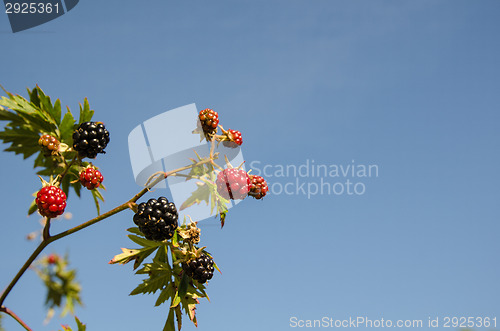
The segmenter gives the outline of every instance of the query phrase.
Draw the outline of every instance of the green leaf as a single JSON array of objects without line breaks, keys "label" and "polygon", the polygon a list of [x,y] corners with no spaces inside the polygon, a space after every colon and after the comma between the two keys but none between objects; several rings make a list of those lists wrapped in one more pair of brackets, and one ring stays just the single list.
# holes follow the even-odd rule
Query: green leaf
[{"label": "green leaf", "polygon": [[59,99],[57,99],[53,107],[52,114],[55,120],[58,125],[61,123],[61,103]]},{"label": "green leaf", "polygon": [[173,247],[179,247],[179,238],[178,229],[176,229],[172,238],[171,241]]},{"label": "green leaf", "polygon": [[72,144],[72,136],[74,129],[75,124],[75,120],[72,114],[69,110],[69,107],[68,110],[65,114],[61,123],[59,126],[60,137],[61,141],[71,146]]},{"label": "green leaf", "polygon": [[162,304],[169,299],[172,295],[173,291],[173,287],[171,283],[169,284],[168,284],[166,288],[162,290],[158,298],[155,303],[155,306],[158,306]]},{"label": "green leaf", "polygon": [[178,291],[176,292],[171,304],[170,308],[174,308],[180,304],[181,300],[180,295],[179,297],[179,293]]},{"label": "green leaf", "polygon": [[163,331],[176,331],[175,328],[174,314],[174,310],[170,308],[167,320],[163,329]]},{"label": "green leaf", "polygon": [[178,293],[179,291],[179,295],[181,298],[185,296],[186,295],[189,281],[189,277],[185,274],[184,272],[180,283]]},{"label": "green leaf", "polygon": [[81,104],[80,105],[80,111],[79,124],[90,121],[91,120],[94,113],[94,111],[90,109],[90,108],[87,97],[86,99],[85,97],[83,108]]},{"label": "green leaf", "polygon": [[132,241],[141,246],[146,247],[157,247],[163,245],[161,244],[163,243],[150,240],[134,235],[128,235],[128,236]]},{"label": "green leaf", "polygon": [[74,307],[77,305],[82,305],[80,297],[81,286],[76,280],[76,271],[73,269],[68,269],[67,267],[69,263],[66,257],[59,257],[54,265],[48,264],[46,258],[41,258],[41,262],[34,263],[33,269],[42,280],[47,288],[47,293],[45,303],[49,309],[47,316],[49,318],[53,315],[54,309],[58,307],[62,308],[61,317],[70,312],[74,314]]},{"label": "green leaf", "polygon": [[63,193],[64,191],[68,198],[69,196],[69,192],[70,182],[71,180],[69,176],[65,176],[62,181],[61,186],[63,191]]},{"label": "green leaf", "polygon": [[142,262],[146,258],[156,250],[156,247],[150,247],[152,248],[134,249],[130,249],[122,248],[122,253],[114,256],[112,260],[108,264],[126,264],[132,261],[135,261],[134,266],[135,270]]},{"label": "green leaf", "polygon": [[142,232],[140,231],[138,227],[130,227],[132,228],[128,228],[127,231],[140,236],[143,236]]},{"label": "green leaf", "polygon": [[195,184],[199,187],[191,194],[191,196],[185,201],[184,201],[179,210],[183,210],[195,204],[199,204],[203,201],[205,201],[208,205],[210,198],[211,193],[210,186],[205,183],[199,182]]},{"label": "green leaf", "polygon": [[75,320],[77,324],[78,328],[78,331],[86,331],[86,325],[84,324],[75,316]]},{"label": "green leaf", "polygon": [[38,208],[36,202],[35,198],[30,205],[29,209],[28,210],[28,215],[31,215],[36,212]]},{"label": "green leaf", "polygon": [[40,100],[38,96],[38,90],[36,85],[35,88],[31,91],[28,89],[27,88],[28,93],[30,96],[30,102],[34,104],[35,106],[39,108],[40,106]]},{"label": "green leaf", "polygon": [[155,258],[154,256],[153,262],[165,263],[168,264],[168,247],[167,245],[163,245],[162,247],[161,245],[157,251]]},{"label": "green leaf", "polygon": [[180,305],[173,309],[175,309],[175,313],[177,321],[178,330],[180,331],[182,326],[182,313]]},{"label": "green leaf", "polygon": [[[75,316],[75,320],[77,324],[78,330],[79,331],[86,331],[86,325],[84,324]],[[68,325],[61,325],[61,326],[63,329],[63,331],[72,331],[71,327]]]},{"label": "green leaf", "polygon": [[99,188],[91,190],[91,193],[93,197],[96,207],[98,215],[100,215],[100,207],[99,200],[104,201],[104,199],[100,191],[99,192]]},{"label": "green leaf", "polygon": [[154,293],[163,288],[170,283],[171,277],[171,273],[164,271],[163,273],[159,273],[155,276],[151,276],[150,278],[144,279],[142,283],[133,290],[129,295],[145,294]]}]

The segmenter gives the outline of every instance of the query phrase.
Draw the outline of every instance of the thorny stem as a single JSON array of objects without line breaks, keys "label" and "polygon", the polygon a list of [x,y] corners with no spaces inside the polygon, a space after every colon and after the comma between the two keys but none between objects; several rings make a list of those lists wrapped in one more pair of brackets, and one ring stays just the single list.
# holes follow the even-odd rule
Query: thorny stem
[{"label": "thorny stem", "polygon": [[16,315],[13,311],[6,307],[2,306],[0,308],[0,312],[3,312],[9,315],[15,319],[19,324],[23,326],[25,330],[30,331],[32,331],[32,329],[27,326],[23,320]]},{"label": "thorny stem", "polygon": [[[16,284],[24,273],[43,250],[46,247],[53,242],[76,232],[129,208],[134,203],[145,194],[153,187],[169,176],[178,172],[183,171],[202,164],[213,162],[213,159],[219,156],[211,153],[209,158],[190,165],[186,166],[167,172],[162,172],[162,176],[158,176],[154,179],[144,188],[129,200],[109,211],[90,220],[58,234],[51,236],[50,235],[48,230],[50,225],[50,221],[48,218],[44,230],[43,240],[24,264],[3,292],[0,298],[0,306],[2,306],[6,298]],[[1,311],[8,312],[2,309]],[[31,330],[28,327],[27,330]]]}]

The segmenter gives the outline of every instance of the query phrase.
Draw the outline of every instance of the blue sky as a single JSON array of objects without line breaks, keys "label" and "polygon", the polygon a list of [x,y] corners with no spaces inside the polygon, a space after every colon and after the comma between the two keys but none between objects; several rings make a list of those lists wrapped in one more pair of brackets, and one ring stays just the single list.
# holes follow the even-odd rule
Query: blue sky
[{"label": "blue sky", "polygon": [[[367,191],[361,195],[332,195],[274,194],[261,201],[244,201],[231,211],[223,231],[209,222],[202,223],[202,240],[223,270],[208,285],[211,302],[204,301],[198,308],[199,330],[290,330],[290,318],[311,319],[366,316],[372,319],[423,319],[450,316],[483,316],[500,318],[499,298],[499,165],[500,38],[499,1],[287,1],[151,1],[147,2],[111,1],[81,1],[73,10],[58,19],[25,32],[11,33],[6,14],[0,14],[0,38],[2,42],[0,82],[10,92],[25,94],[25,88],[39,84],[46,93],[73,109],[87,96],[98,120],[104,121],[112,137],[106,153],[94,162],[102,169],[107,189],[104,209],[109,209],[134,195],[140,188],[134,182],[126,143],[130,131],[144,121],[167,110],[193,103],[218,110],[222,123],[243,133],[243,152],[247,162],[260,161],[262,165],[300,165],[308,160],[327,165],[377,164],[378,177],[352,179],[363,183]],[[48,247],[47,252],[69,252],[82,284],[85,307],[76,313],[93,330],[162,330],[168,306],[154,307],[154,296],[131,297],[127,295],[141,280],[129,267],[106,264],[123,247],[133,247],[124,230],[132,224],[132,212],[126,212]],[[6,284],[36,245],[23,239],[26,234],[39,228],[37,217],[25,218],[25,211],[39,183],[29,162],[2,151],[0,201],[3,213],[0,247],[4,252],[0,275],[0,284]],[[44,289],[34,273],[27,273],[5,302],[36,330],[56,330],[61,320],[42,326]],[[96,215],[88,197],[70,200],[68,208],[75,218],[54,225],[54,231],[69,228]],[[270,177],[267,181],[276,187],[298,180],[293,177]],[[9,331],[21,329],[8,317],[2,320]],[[158,190],[145,198],[169,194],[168,190]],[[183,330],[195,329],[186,319]],[[299,178],[312,184],[320,178]],[[344,178],[325,178],[331,184]],[[165,123],[166,130],[176,123]]]}]

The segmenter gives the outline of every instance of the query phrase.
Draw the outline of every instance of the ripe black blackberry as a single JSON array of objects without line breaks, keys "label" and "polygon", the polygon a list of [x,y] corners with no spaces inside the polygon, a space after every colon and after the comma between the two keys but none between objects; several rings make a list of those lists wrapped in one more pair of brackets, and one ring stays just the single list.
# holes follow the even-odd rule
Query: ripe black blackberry
[{"label": "ripe black blackberry", "polygon": [[178,213],[174,203],[169,201],[164,196],[157,199],[151,199],[144,203],[139,203],[137,213],[134,215],[133,220],[145,237],[149,240],[161,241],[172,238],[174,232],[178,225],[177,221],[178,219]]},{"label": "ripe black blackberry", "polygon": [[98,153],[105,153],[104,149],[105,149],[110,140],[109,133],[106,129],[103,123],[99,122],[83,122],[73,134],[73,147],[79,154],[82,158],[87,157],[91,158],[95,158]]},{"label": "ripe black blackberry", "polygon": [[200,257],[190,260],[187,262],[182,264],[183,269],[188,276],[202,284],[209,280],[213,277],[214,269],[214,264],[213,259],[205,254],[202,254]]}]

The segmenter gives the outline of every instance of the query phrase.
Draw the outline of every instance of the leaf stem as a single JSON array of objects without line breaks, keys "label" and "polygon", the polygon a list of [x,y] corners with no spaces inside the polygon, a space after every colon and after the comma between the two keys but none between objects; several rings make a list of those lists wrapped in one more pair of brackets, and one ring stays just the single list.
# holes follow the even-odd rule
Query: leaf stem
[{"label": "leaf stem", "polygon": [[15,319],[20,325],[24,327],[24,329],[28,331],[32,331],[32,329],[28,326],[27,326],[25,322],[11,310],[9,308],[2,306],[0,308],[0,312],[3,312],[9,315]]}]

